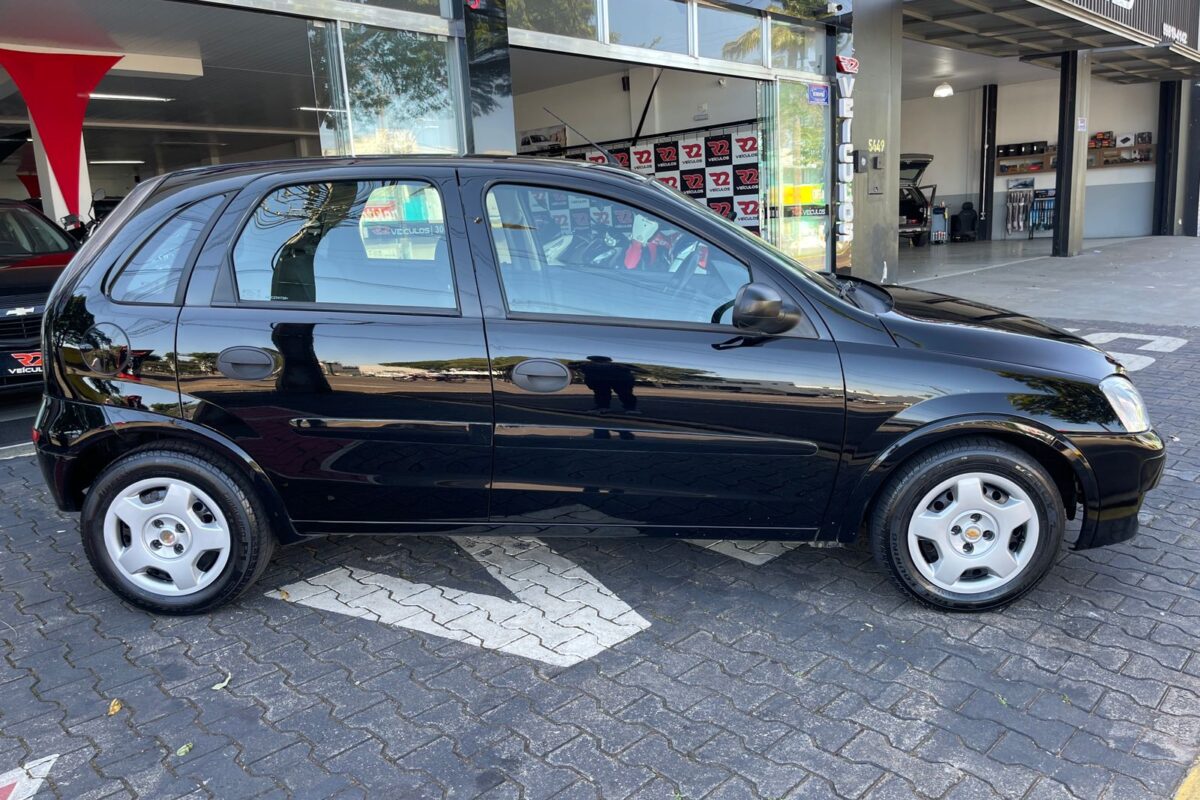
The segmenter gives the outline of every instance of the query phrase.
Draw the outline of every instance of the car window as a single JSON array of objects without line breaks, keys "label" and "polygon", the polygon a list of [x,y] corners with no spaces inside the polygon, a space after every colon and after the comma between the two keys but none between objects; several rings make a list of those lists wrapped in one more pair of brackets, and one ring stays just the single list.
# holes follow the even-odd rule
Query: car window
[{"label": "car window", "polygon": [[490,189],[486,205],[507,305],[510,312],[579,316],[613,317],[689,323],[730,323],[733,301],[739,288],[752,280],[749,269],[719,249],[667,220],[622,203],[593,195],[530,186],[500,185]]},{"label": "car window", "polygon": [[18,205],[0,207],[0,256],[29,256],[64,252],[71,248],[70,242],[64,234],[32,210]]},{"label": "car window", "polygon": [[247,301],[451,309],[457,306],[441,197],[432,184],[416,181],[381,180],[377,181],[336,181],[289,186],[273,191],[259,205],[235,245],[232,257],[240,300]]},{"label": "car window", "polygon": [[113,282],[109,294],[115,301],[128,303],[171,304],[175,302],[180,281],[188,259],[198,238],[224,199],[221,194],[192,204],[167,219],[150,238],[143,243],[124,266]]}]

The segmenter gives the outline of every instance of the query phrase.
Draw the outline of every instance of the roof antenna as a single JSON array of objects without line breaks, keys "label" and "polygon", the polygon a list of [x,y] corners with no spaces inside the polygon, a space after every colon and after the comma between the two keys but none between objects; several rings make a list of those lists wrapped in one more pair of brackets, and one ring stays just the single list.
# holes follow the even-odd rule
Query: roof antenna
[{"label": "roof antenna", "polygon": [[569,123],[564,119],[544,106],[543,110],[559,121],[569,129],[585,140],[588,144],[600,151],[605,157],[608,165],[622,169],[624,169],[623,165],[618,161],[608,149],[596,143]]}]

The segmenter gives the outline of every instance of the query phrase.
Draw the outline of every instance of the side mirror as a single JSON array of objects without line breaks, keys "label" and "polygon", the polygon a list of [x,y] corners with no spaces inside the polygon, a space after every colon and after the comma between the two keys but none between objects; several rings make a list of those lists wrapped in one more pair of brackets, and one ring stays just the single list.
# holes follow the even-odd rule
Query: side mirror
[{"label": "side mirror", "polygon": [[734,302],[732,313],[732,322],[736,328],[769,335],[780,334],[795,327],[801,320],[801,311],[773,287],[760,283],[748,283],[740,288]]}]

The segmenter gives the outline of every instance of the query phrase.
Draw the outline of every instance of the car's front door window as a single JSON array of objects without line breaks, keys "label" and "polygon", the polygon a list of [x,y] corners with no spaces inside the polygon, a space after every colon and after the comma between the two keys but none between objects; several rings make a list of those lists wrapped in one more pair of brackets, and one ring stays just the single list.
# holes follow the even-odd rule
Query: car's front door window
[{"label": "car's front door window", "polygon": [[487,208],[509,313],[639,319],[661,322],[729,324],[733,300],[739,288],[752,280],[748,267],[678,225],[634,207],[600,196],[525,185],[498,185],[489,190]]}]

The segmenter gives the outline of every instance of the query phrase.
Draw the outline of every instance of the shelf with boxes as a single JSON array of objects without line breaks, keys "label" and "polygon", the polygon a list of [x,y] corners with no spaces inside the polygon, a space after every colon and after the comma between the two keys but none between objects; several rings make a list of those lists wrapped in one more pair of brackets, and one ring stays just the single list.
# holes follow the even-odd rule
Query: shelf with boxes
[{"label": "shelf with boxes", "polygon": [[[1150,132],[1114,135],[1110,132],[1101,132],[1089,137],[1087,155],[1087,169],[1095,169],[1154,164],[1153,136]],[[997,146],[997,175],[1008,176],[1054,172],[1057,168],[1057,146],[1043,141]]]}]

